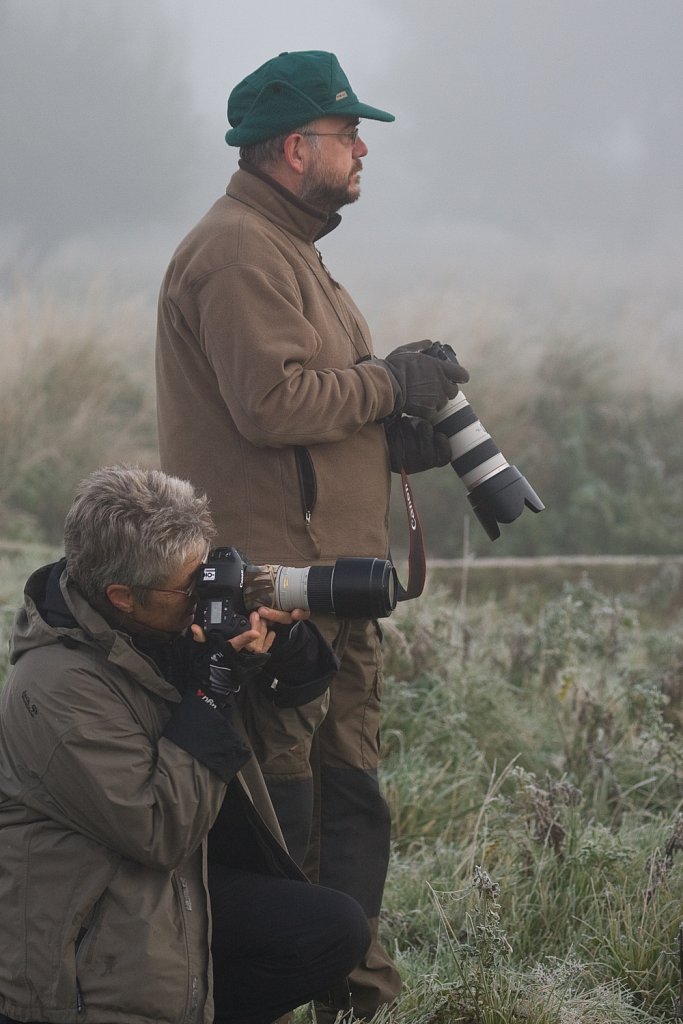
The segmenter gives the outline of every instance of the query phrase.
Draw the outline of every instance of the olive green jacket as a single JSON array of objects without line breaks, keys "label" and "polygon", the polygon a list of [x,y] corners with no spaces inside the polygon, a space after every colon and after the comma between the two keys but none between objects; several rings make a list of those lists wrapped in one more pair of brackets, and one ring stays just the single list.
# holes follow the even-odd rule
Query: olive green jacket
[{"label": "olive green jacket", "polygon": [[[33,574],[27,585],[24,606],[17,617],[10,653],[14,668],[0,698],[0,1012],[20,1021],[111,1024],[189,1024],[212,1021],[209,902],[206,881],[206,835],[220,811],[231,801],[254,845],[243,855],[269,873],[302,877],[277,840],[279,832],[257,765],[233,727],[197,697],[191,706],[125,634],[111,628],[62,575],[61,590],[78,628],[52,628],[38,611],[50,566]],[[188,732],[208,753],[209,767],[181,745],[188,714],[192,719]]]},{"label": "olive green jacket", "polygon": [[164,470],[187,479],[209,496],[221,543],[239,546],[252,561],[300,566],[344,556],[387,557],[390,461],[381,419],[392,412],[395,398],[390,376],[380,363],[365,361],[373,353],[368,326],[347,292],[328,274],[315,248],[315,240],[336,224],[264,177],[241,167],[231,179],[227,191],[180,244],[168,268],[159,300],[157,351],[157,396],[161,465]]}]

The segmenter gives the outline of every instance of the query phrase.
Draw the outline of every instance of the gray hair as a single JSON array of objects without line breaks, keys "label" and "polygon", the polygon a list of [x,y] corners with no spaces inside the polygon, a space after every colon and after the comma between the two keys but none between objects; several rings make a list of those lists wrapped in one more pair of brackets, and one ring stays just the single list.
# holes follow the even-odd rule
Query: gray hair
[{"label": "gray hair", "polygon": [[282,155],[286,138],[290,135],[296,133],[306,135],[310,138],[313,148],[319,148],[317,136],[308,134],[305,126],[294,128],[287,132],[255,144],[241,147],[238,153],[241,159],[265,171],[272,169],[279,161]]},{"label": "gray hair", "polygon": [[216,534],[206,496],[198,496],[190,483],[157,470],[115,466],[97,469],[81,482],[65,520],[64,543],[68,572],[88,601],[101,601],[107,586],[116,583],[129,586],[143,603],[146,591],[135,589],[158,586],[195,554],[200,558]]}]

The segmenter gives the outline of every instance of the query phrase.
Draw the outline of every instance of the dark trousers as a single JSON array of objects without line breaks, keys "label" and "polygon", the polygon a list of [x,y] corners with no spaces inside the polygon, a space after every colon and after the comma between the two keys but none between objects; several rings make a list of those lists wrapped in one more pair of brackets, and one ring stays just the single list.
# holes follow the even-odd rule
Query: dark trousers
[{"label": "dark trousers", "polygon": [[[213,924],[212,946],[215,1008],[214,1024],[269,1024],[292,1009],[322,995],[347,975],[362,959],[370,943],[370,934],[364,913],[355,900],[340,892],[305,882],[263,875],[209,863],[209,879]],[[0,1014],[0,1024],[17,1023]]]},{"label": "dark trousers", "polygon": [[[298,708],[281,709],[266,701],[253,688],[243,687],[239,697],[240,709],[250,742],[259,762],[289,850],[311,880],[353,896],[365,910],[372,933],[372,946],[348,979],[355,1016],[370,1019],[381,1005],[395,1003],[402,984],[397,968],[378,938],[379,915],[390,852],[390,815],[378,782],[380,716],[383,675],[379,629],[375,622],[316,616],[315,622],[334,647],[342,662],[326,696]],[[337,1013],[316,1006],[317,1024],[332,1024]]]},{"label": "dark trousers", "polygon": [[370,943],[370,934],[364,914],[357,902],[341,892],[308,883],[261,875],[210,864],[209,875],[213,924],[212,950],[214,978],[215,1024],[269,1024],[290,1010],[326,993],[328,989],[341,981],[362,959]]}]

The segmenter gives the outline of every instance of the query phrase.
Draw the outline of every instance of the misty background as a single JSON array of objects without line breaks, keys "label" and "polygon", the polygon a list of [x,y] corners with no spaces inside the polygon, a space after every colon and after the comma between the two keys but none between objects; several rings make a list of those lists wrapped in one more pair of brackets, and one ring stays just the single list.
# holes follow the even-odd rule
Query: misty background
[{"label": "misty background", "polygon": [[539,396],[539,365],[557,357],[548,400],[574,386],[561,362],[574,352],[582,366],[588,357],[606,385],[615,379],[651,396],[681,397],[683,377],[683,2],[677,0],[348,0],[342,7],[306,0],[245,5],[207,0],[0,0],[0,117],[3,157],[0,167],[0,340],[5,369],[34,359],[37,343],[90,331],[110,354],[119,350],[150,387],[156,294],[175,244],[224,190],[238,156],[224,141],[227,96],[236,81],[282,50],[325,49],[335,51],[360,99],[395,113],[396,123],[363,122],[366,145],[360,202],[344,209],[342,226],[320,244],[327,266],[351,291],[370,322],[380,355],[398,344],[427,337],[451,342],[472,374],[467,394],[491,432],[508,412],[504,448],[518,443],[513,420]]}]

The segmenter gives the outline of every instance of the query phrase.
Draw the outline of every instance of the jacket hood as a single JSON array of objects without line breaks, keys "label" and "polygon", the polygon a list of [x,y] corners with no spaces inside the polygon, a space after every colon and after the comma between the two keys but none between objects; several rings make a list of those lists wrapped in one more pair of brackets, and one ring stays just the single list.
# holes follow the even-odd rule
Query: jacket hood
[{"label": "jacket hood", "polygon": [[170,700],[179,701],[180,695],[175,687],[165,680],[154,663],[133,646],[130,636],[112,627],[82,596],[69,577],[63,560],[39,568],[29,577],[24,590],[24,603],[16,615],[9,645],[10,661],[13,666],[27,651],[59,644],[69,647],[83,645],[104,654],[107,660],[134,674],[142,685]]}]

